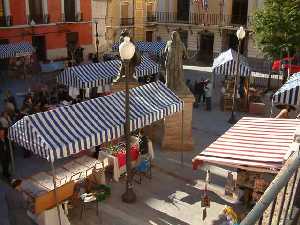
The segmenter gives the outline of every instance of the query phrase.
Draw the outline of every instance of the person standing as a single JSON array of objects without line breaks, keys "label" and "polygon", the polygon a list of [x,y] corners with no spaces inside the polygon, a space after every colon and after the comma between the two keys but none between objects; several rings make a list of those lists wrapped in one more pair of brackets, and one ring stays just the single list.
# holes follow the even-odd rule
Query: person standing
[{"label": "person standing", "polygon": [[204,104],[206,99],[205,88],[205,82],[202,78],[201,80],[198,84],[199,88],[198,86],[199,96],[198,103],[201,103],[201,98],[203,101]]},{"label": "person standing", "polygon": [[4,177],[8,180],[10,179],[9,167],[10,163],[10,159],[9,144],[7,136],[7,128],[6,128],[1,125],[0,128],[0,160],[2,168],[2,173]]},{"label": "person standing", "polygon": [[212,89],[212,85],[210,81],[211,80],[206,80],[205,92],[206,102],[206,109],[209,111],[211,111],[211,103]]},{"label": "person standing", "polygon": [[5,196],[8,209],[8,213],[9,221],[11,225],[32,225],[36,224],[30,218],[27,213],[28,207],[29,206],[21,192],[21,187],[22,181],[20,180],[13,180],[11,183],[11,187],[7,192]]}]

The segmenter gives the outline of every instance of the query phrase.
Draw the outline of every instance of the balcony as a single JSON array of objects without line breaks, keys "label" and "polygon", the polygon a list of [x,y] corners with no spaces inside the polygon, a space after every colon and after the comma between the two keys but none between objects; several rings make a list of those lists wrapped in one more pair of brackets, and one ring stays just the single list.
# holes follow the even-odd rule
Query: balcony
[{"label": "balcony", "polygon": [[123,26],[133,26],[134,24],[134,18],[121,18],[120,25]]},{"label": "balcony", "polygon": [[8,27],[13,25],[13,20],[12,16],[0,16],[0,27]]},{"label": "balcony", "polygon": [[155,15],[151,14],[152,15],[147,15],[146,20],[146,22],[156,22],[157,21],[157,17]]},{"label": "balcony", "polygon": [[190,14],[188,19],[182,19],[178,17],[177,13],[161,12],[157,12],[155,18],[150,18],[151,20],[146,19],[147,22],[152,22],[156,21],[158,23],[186,24],[193,25],[219,26],[240,26],[242,25],[246,27],[251,25],[252,19],[252,17],[228,15],[216,14],[208,14],[192,13]]},{"label": "balcony", "polygon": [[28,18],[28,24],[32,25],[32,23],[37,24],[46,24],[50,23],[50,16],[46,14],[47,15],[29,15]]},{"label": "balcony", "polygon": [[83,13],[79,12],[81,13],[68,14],[64,15],[62,15],[62,21],[65,22],[82,22],[83,20]]}]

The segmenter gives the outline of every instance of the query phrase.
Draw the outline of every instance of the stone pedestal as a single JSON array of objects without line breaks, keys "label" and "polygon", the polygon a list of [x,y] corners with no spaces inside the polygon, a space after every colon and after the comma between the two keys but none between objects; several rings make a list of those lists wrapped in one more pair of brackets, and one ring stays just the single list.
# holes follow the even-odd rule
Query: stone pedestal
[{"label": "stone pedestal", "polygon": [[193,150],[194,146],[192,134],[192,118],[193,106],[195,99],[193,95],[187,95],[185,96],[179,96],[184,102],[183,111],[177,113],[165,118],[164,125],[164,134],[162,142],[162,150],[179,151],[188,151]]}]

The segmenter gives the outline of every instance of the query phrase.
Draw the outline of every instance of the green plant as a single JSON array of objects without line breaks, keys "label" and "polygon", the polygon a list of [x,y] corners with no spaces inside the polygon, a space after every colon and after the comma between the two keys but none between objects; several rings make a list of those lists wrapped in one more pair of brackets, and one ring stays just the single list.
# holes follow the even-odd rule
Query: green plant
[{"label": "green plant", "polygon": [[101,202],[107,199],[111,194],[111,187],[106,185],[100,184],[99,186],[98,184],[95,188],[96,193],[96,197],[97,201]]}]

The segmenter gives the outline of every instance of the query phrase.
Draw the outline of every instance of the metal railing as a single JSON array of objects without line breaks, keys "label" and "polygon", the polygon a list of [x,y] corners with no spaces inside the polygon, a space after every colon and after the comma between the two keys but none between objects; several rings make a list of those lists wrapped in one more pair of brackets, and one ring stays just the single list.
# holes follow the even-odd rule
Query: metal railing
[{"label": "metal railing", "polygon": [[267,189],[253,208],[248,214],[242,221],[239,225],[252,225],[256,224],[261,225],[285,225],[292,221],[294,218],[296,191],[299,182],[300,174],[300,153],[299,148],[288,160]]},{"label": "metal railing", "polygon": [[184,18],[177,14],[179,13],[169,12],[156,12],[155,16],[151,16],[150,18],[146,17],[146,22],[152,22],[156,21],[158,23],[177,23],[181,24],[200,25],[208,25],[229,26],[238,26],[242,25],[248,27],[252,24],[251,23],[252,17],[247,16],[235,15],[211,14],[213,13],[202,14],[200,13],[190,13],[188,17]]},{"label": "metal railing", "polygon": [[134,24],[134,18],[121,18],[120,25],[123,26],[133,26]]},{"label": "metal railing", "polygon": [[13,20],[12,16],[0,16],[0,27],[8,27],[13,25]]},{"label": "metal railing", "polygon": [[62,21],[65,22],[82,22],[83,20],[83,14],[81,11],[80,13],[68,14],[62,14]]},{"label": "metal railing", "polygon": [[41,15],[35,14],[37,15],[28,15],[27,22],[28,20],[28,24],[31,24],[32,22],[33,20],[35,24],[46,24],[50,23],[50,16],[46,14],[47,15]]}]

